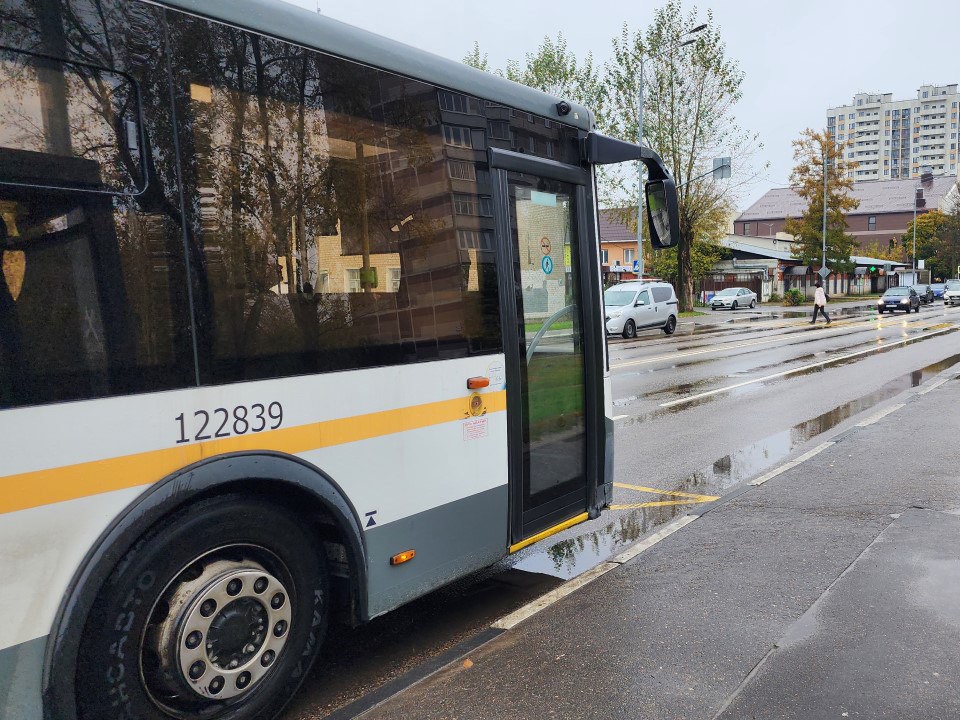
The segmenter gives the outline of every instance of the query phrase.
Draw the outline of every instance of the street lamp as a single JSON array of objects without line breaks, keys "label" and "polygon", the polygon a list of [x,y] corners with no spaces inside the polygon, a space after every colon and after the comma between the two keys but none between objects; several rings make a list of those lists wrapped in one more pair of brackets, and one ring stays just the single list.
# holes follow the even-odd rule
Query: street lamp
[{"label": "street lamp", "polygon": [[[644,171],[645,167],[642,162],[638,162],[638,178],[639,188],[637,234],[637,258],[638,266],[637,279],[642,280],[644,269],[644,262],[642,244],[643,211],[644,203]],[[643,138],[644,75],[644,56],[640,54],[640,65],[639,99],[637,111],[638,137],[638,143],[642,144]],[[692,35],[707,28],[707,24],[703,23],[692,28],[685,33],[681,37]],[[695,43],[695,38],[691,38],[669,48],[670,51]]]},{"label": "street lamp", "polygon": [[920,203],[925,202],[923,196],[923,185],[930,183],[932,180],[932,167],[928,166],[921,166],[921,173],[918,184],[914,188],[915,193],[913,204],[913,229],[912,234],[913,238],[912,245],[912,284],[918,284],[916,273],[916,219],[917,209]]}]

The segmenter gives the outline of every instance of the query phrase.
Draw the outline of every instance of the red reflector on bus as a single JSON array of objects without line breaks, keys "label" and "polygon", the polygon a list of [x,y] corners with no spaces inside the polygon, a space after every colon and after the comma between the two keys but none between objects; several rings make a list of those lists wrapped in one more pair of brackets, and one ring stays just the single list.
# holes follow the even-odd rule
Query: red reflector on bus
[{"label": "red reflector on bus", "polygon": [[394,566],[401,564],[413,559],[415,556],[415,550],[411,549],[400,553],[393,556],[390,561],[390,564]]}]

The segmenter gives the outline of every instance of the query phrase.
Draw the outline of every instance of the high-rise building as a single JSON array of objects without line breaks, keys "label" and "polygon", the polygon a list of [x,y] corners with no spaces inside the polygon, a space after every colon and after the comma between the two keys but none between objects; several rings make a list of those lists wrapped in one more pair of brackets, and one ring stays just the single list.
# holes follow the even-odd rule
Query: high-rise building
[{"label": "high-rise building", "polygon": [[827,128],[836,141],[849,143],[846,153],[847,159],[857,161],[858,165],[849,175],[856,181],[900,179],[920,176],[922,167],[931,167],[934,175],[956,175],[958,164],[958,84],[945,85],[924,85],[919,88],[915,99],[893,100],[892,93],[877,94],[861,93],[855,95],[851,104],[827,110]]}]

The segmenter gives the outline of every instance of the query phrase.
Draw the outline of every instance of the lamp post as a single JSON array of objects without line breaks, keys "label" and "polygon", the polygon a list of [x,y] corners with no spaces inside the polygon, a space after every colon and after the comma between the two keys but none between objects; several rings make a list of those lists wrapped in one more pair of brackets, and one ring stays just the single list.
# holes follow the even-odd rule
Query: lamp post
[{"label": "lamp post", "polygon": [[[638,185],[639,189],[638,198],[637,243],[637,258],[638,266],[637,279],[642,280],[644,269],[644,263],[642,243],[642,235],[644,200],[644,171],[645,167],[642,162],[638,162]],[[638,144],[642,144],[643,140],[644,77],[644,56],[640,54],[640,74],[637,115],[638,135]],[[708,26],[704,23],[696,26],[685,33],[681,37],[695,34],[700,32]],[[672,50],[689,45],[696,41],[694,37],[669,48]]]}]

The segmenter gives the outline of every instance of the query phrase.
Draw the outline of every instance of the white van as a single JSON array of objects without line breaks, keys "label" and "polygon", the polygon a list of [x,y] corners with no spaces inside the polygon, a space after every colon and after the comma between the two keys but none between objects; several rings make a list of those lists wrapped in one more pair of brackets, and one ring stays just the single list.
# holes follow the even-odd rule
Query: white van
[{"label": "white van", "polygon": [[668,336],[676,330],[678,315],[678,301],[672,285],[664,282],[645,282],[635,281],[614,285],[604,292],[606,332],[610,334],[620,334],[627,339],[635,337],[638,330],[653,328],[661,328]]}]

